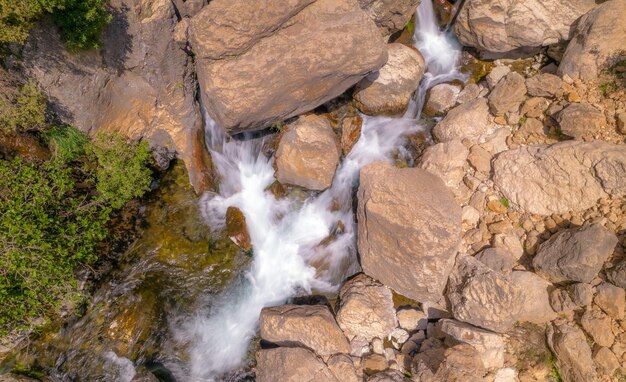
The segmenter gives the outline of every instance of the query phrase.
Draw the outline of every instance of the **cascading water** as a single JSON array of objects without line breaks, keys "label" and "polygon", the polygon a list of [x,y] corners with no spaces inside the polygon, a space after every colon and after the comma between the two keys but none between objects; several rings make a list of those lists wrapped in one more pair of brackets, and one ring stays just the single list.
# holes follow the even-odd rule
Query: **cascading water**
[{"label": "cascading water", "polygon": [[[251,340],[256,334],[258,318],[263,307],[282,303],[299,292],[334,291],[343,279],[358,270],[356,255],[356,226],[352,209],[352,199],[360,168],[369,163],[382,160],[390,160],[393,153],[401,150],[405,136],[422,128],[415,119],[420,113],[426,90],[438,83],[460,78],[457,66],[460,55],[460,48],[451,37],[440,32],[435,19],[431,1],[422,1],[417,13],[415,40],[427,63],[427,72],[405,116],[401,118],[363,116],[362,134],[359,140],[337,169],[331,188],[304,201],[275,198],[267,189],[274,181],[273,159],[265,156],[262,151],[263,138],[233,139],[226,137],[207,115],[207,142],[221,179],[219,194],[206,194],[202,200],[205,217],[209,219],[212,227],[223,227],[227,207],[237,206],[244,214],[254,250],[253,262],[243,281],[201,311],[182,328],[175,329],[180,340],[191,342],[190,376],[184,376],[185,380],[203,381],[216,379],[223,373],[240,366],[244,360]],[[332,234],[331,243],[320,244]]]}]

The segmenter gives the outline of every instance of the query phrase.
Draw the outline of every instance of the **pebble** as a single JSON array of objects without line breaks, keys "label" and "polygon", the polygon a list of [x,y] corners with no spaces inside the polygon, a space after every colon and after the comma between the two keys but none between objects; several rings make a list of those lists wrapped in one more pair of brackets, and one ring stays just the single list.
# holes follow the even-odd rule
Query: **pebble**
[{"label": "pebble", "polygon": [[500,222],[493,223],[489,225],[489,232],[494,233],[492,234],[504,233],[508,233],[512,231],[512,227],[510,223],[506,221],[498,221]]}]

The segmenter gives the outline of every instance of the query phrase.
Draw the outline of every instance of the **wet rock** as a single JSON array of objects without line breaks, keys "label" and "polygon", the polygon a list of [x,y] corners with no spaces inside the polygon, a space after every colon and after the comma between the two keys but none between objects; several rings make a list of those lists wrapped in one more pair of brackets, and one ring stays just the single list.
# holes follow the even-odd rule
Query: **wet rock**
[{"label": "wet rock", "polygon": [[594,353],[593,358],[596,363],[598,367],[598,371],[610,376],[620,367],[619,361],[613,352],[609,349],[605,347],[599,347]]},{"label": "wet rock", "polygon": [[483,365],[483,362],[478,351],[471,346],[466,344],[460,344],[445,350],[445,358],[434,376],[435,381],[458,382],[477,382],[482,381],[487,371]]},{"label": "wet rock", "polygon": [[615,266],[606,272],[608,280],[613,284],[626,290],[626,260],[623,260]]},{"label": "wet rock", "polygon": [[452,194],[440,179],[424,170],[415,168],[398,169],[384,162],[376,162],[361,169],[358,196],[358,247],[362,267],[365,273],[379,280],[402,295],[417,301],[438,301],[441,297],[448,276],[454,263],[454,258],[459,245],[461,225],[461,210],[454,200]]},{"label": "wet rock", "polygon": [[464,6],[455,25],[455,32],[462,45],[471,46],[483,51],[498,52],[508,52],[519,48],[540,47],[568,40],[572,37],[572,26],[578,18],[593,8],[596,3],[592,0],[578,0],[565,3],[557,0],[531,0],[522,2],[511,0],[506,0],[496,3],[489,0],[473,0]]},{"label": "wet rock", "polygon": [[624,318],[626,299],[626,291],[609,283],[602,283],[596,287],[597,293],[594,299],[595,304],[597,305],[612,318],[620,320]]},{"label": "wet rock", "polygon": [[477,326],[498,332],[506,332],[512,328],[519,313],[521,296],[520,290],[503,275],[490,269],[475,258],[460,255],[448,283],[447,296],[450,303],[453,316],[457,319]]},{"label": "wet rock", "polygon": [[429,147],[424,150],[419,167],[426,170],[442,179],[446,185],[453,190],[457,188],[462,181],[465,174],[465,165],[470,151],[458,140],[453,140],[446,142],[438,143]]},{"label": "wet rock", "polygon": [[493,270],[504,274],[508,274],[510,273],[517,260],[511,253],[505,250],[496,248],[487,248],[476,255],[475,258],[488,267]]},{"label": "wet rock", "polygon": [[485,78],[488,86],[491,91],[496,85],[499,81],[511,72],[510,68],[505,65],[499,65],[494,67]]},{"label": "wet rock", "polygon": [[322,305],[301,306],[295,305],[285,305],[277,307],[263,308],[260,317],[260,335],[262,339],[283,346],[291,346],[296,345],[310,349],[319,355],[330,355],[338,353],[350,353],[350,345],[327,307]]},{"label": "wet rock", "polygon": [[421,54],[416,50],[402,44],[394,43],[388,45],[388,59],[385,65],[377,71],[370,74],[357,85],[354,95],[357,107],[363,112],[370,115],[389,114],[402,114],[407,108],[411,97],[423,76],[425,69],[425,61]]},{"label": "wet rock", "polygon": [[575,382],[588,382],[597,380],[597,376],[594,364],[592,358],[591,350],[588,345],[585,336],[581,330],[568,324],[554,324],[548,326],[547,333],[547,341],[549,346],[557,358],[557,367],[564,380]]},{"label": "wet rock", "polygon": [[588,283],[599,273],[603,264],[613,252],[618,241],[615,235],[599,224],[592,224],[578,228],[574,228],[562,231],[554,235],[540,246],[537,254],[533,259],[533,267],[538,274],[554,283],[569,282],[573,281]]},{"label": "wet rock", "polygon": [[566,74],[572,78],[580,78],[584,80],[596,79],[600,71],[616,63],[619,59],[619,55],[623,54],[626,35],[626,4],[623,0],[612,0],[604,3],[582,17],[577,24],[572,41],[568,45],[558,69],[558,74],[562,76]]},{"label": "wet rock", "polygon": [[459,87],[446,83],[436,85],[429,90],[427,95],[425,104],[423,109],[423,113],[428,116],[439,116],[444,114],[449,110],[456,105],[457,98],[460,92]]},{"label": "wet rock", "polygon": [[359,380],[357,376],[355,368],[351,358],[345,354],[338,354],[331,356],[327,363],[327,365],[338,381],[343,382],[358,382]]},{"label": "wet rock", "polygon": [[358,0],[360,7],[369,14],[381,31],[385,37],[395,32],[402,30],[413,16],[421,0],[394,1],[392,0]]},{"label": "wet rock", "polygon": [[375,337],[384,338],[398,325],[391,293],[384,285],[363,274],[359,274],[344,284],[339,292],[340,306],[336,318],[337,322],[346,335],[350,338],[357,336],[370,340]]},{"label": "wet rock", "polygon": [[425,330],[427,323],[427,318],[424,312],[414,308],[402,308],[397,311],[397,315],[399,326],[407,331],[412,332],[419,330]]},{"label": "wet rock", "polygon": [[277,0],[253,7],[247,0],[213,0],[191,19],[191,41],[196,60],[196,67],[204,104],[208,112],[225,131],[231,134],[263,128],[308,111],[341,94],[368,74],[380,68],[387,60],[386,46],[377,27],[355,1],[343,0],[296,0],[287,4]]},{"label": "wet rock", "polygon": [[499,154],[493,162],[494,176],[494,183],[510,201],[519,206],[525,211],[541,215],[561,214],[571,211],[579,211],[594,206],[598,200],[609,195],[620,196],[626,194],[626,151],[619,146],[599,141],[587,142],[568,141],[550,145],[534,145],[522,147]]},{"label": "wet rock", "polygon": [[486,369],[503,367],[504,363],[504,342],[501,335],[457,321],[448,319],[441,320],[440,330],[447,336],[446,343],[452,346],[458,343],[465,343],[470,345],[479,352],[483,364]]},{"label": "wet rock", "polygon": [[407,382],[411,381],[410,379],[405,377],[405,376],[400,370],[391,369],[369,376],[365,382]]},{"label": "wet rock", "polygon": [[341,148],[344,155],[348,155],[348,154],[354,146],[360,137],[363,121],[361,116],[357,116],[345,118],[342,123],[341,136]]},{"label": "wet rock", "polygon": [[587,308],[581,318],[580,321],[582,328],[591,336],[595,343],[601,346],[610,347],[613,343],[615,339],[611,328],[611,318],[605,314],[600,309],[594,308]]},{"label": "wet rock", "polygon": [[486,99],[481,97],[462,104],[450,110],[443,120],[438,123],[433,129],[432,134],[439,142],[447,142],[453,140],[476,139],[487,131],[489,122],[489,109]]},{"label": "wet rock", "polygon": [[323,190],[331,186],[335,171],[339,162],[340,152],[336,137],[329,122],[325,117],[314,115],[301,116],[296,122],[289,125],[281,139],[275,156],[276,166],[276,178],[282,183],[300,186],[312,190]]},{"label": "wet rock", "polygon": [[238,246],[245,251],[248,251],[252,249],[251,239],[249,235],[245,217],[241,211],[236,207],[231,206],[227,208],[225,219],[226,217],[226,229],[228,237]]},{"label": "wet rock", "polygon": [[556,118],[559,124],[562,133],[566,135],[579,140],[586,135],[594,134],[600,131],[606,123],[606,120],[602,112],[589,104],[585,103],[574,103],[569,105],[557,114]]},{"label": "wet rock", "polygon": [[511,72],[498,82],[489,96],[489,106],[491,111],[497,116],[501,116],[508,112],[517,112],[525,98],[527,92],[524,77],[515,72]]},{"label": "wet rock", "polygon": [[312,352],[303,348],[294,348],[281,347],[270,349],[263,349],[257,352],[256,357],[257,362],[256,373],[256,380],[259,382],[273,382],[277,381],[294,382],[339,382],[323,361]]},{"label": "wet rock", "polygon": [[529,95],[536,97],[560,97],[563,93],[561,88],[563,84],[562,80],[558,76],[547,73],[542,73],[533,76],[526,79],[525,84]]},{"label": "wet rock", "polygon": [[519,304],[519,313],[517,317],[517,321],[524,322],[529,322],[540,325],[551,321],[557,317],[556,313],[552,308],[550,302],[549,291],[552,287],[552,284],[546,281],[537,275],[531,272],[521,271],[514,271],[510,277],[511,283],[521,290],[521,300]]}]

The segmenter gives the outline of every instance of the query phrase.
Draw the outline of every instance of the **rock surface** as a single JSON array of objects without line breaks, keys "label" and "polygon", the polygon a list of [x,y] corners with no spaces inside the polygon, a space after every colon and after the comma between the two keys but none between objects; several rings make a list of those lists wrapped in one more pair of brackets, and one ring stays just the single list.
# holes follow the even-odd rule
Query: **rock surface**
[{"label": "rock surface", "polygon": [[541,73],[526,79],[525,83],[529,95],[536,97],[553,97],[562,95],[562,89],[561,89],[563,82],[558,76],[547,73]]},{"label": "rock surface", "polygon": [[429,116],[437,116],[445,114],[450,109],[456,105],[457,98],[460,92],[460,87],[446,83],[433,86],[428,92],[423,110],[423,113]]},{"label": "rock surface", "polygon": [[511,283],[520,289],[522,298],[519,305],[520,309],[519,313],[517,317],[517,321],[524,322],[529,322],[540,325],[550,322],[558,316],[552,308],[550,302],[549,292],[553,285],[546,281],[539,276],[531,272],[521,271],[513,271],[510,277]]},{"label": "rock surface", "polygon": [[598,132],[602,127],[606,125],[606,119],[601,111],[589,104],[585,103],[572,103],[559,112],[556,119],[559,124],[562,133],[576,139],[580,139],[588,134]]},{"label": "rock surface", "polygon": [[402,295],[421,302],[428,301],[438,301],[441,297],[448,275],[452,268],[459,243],[461,224],[461,210],[454,200],[453,196],[440,179],[424,170],[415,168],[399,169],[383,162],[376,162],[361,169],[358,196],[358,247],[362,267],[365,273],[379,280]]},{"label": "rock surface", "polygon": [[452,109],[448,113],[433,129],[432,133],[438,142],[447,142],[453,140],[476,139],[487,131],[489,122],[489,109],[486,99],[481,97],[462,104]]},{"label": "rock surface", "polygon": [[377,71],[370,74],[357,85],[353,96],[359,109],[364,113],[372,115],[385,114],[400,114],[406,111],[411,97],[423,76],[425,69],[425,61],[421,54],[416,50],[402,44],[394,43],[388,45],[388,59],[385,65]]},{"label": "rock surface", "polygon": [[465,174],[464,168],[470,151],[464,146],[460,140],[452,140],[447,142],[438,143],[425,149],[422,155],[419,167],[424,169],[440,178],[450,188],[454,190],[461,182]]},{"label": "rock surface", "polygon": [[291,346],[295,345],[313,350],[317,355],[330,355],[338,353],[350,353],[350,348],[349,344],[328,308],[322,305],[301,306],[293,305],[285,305],[277,307],[265,308],[261,311],[260,321],[260,335],[262,339],[283,346]]},{"label": "rock surface", "polygon": [[626,3],[622,0],[611,0],[602,4],[582,17],[577,24],[573,39],[569,44],[558,68],[558,75],[568,75],[573,78],[580,78],[584,80],[596,79],[600,71],[609,67],[619,61],[619,56],[624,54],[624,41],[626,41]]},{"label": "rock surface", "polygon": [[382,34],[386,36],[398,31],[402,30],[413,16],[421,0],[408,0],[404,1],[388,0],[358,0],[359,4],[363,10],[365,10],[380,29]]},{"label": "rock surface", "polygon": [[585,14],[595,6],[595,0],[576,0],[565,2],[557,0],[528,0],[524,1],[506,0],[493,1],[489,0],[471,0],[463,7],[455,26],[455,32],[461,43],[466,46],[471,46],[483,51],[500,52],[508,52],[519,48],[540,47],[568,40],[572,37],[572,26],[578,18]]},{"label": "rock surface", "polygon": [[525,84],[525,79],[519,74],[515,72],[511,72],[498,82],[489,96],[489,106],[494,115],[501,116],[508,112],[514,113],[518,111],[524,99],[527,92]]},{"label": "rock surface", "polygon": [[538,274],[554,283],[569,282],[573,281],[578,282],[589,283],[600,271],[604,263],[613,252],[618,240],[615,235],[599,224],[594,224],[563,231],[553,236],[539,247],[537,254],[533,259],[533,267]]},{"label": "rock surface", "polygon": [[446,350],[444,360],[439,367],[434,377],[434,381],[459,382],[478,382],[483,380],[483,376],[487,373],[483,364],[479,352],[471,346],[466,344],[460,344]]},{"label": "rock surface", "polygon": [[346,335],[350,338],[357,336],[370,340],[374,338],[384,338],[398,325],[391,292],[383,285],[364,274],[359,274],[344,284],[339,292],[340,306],[336,318],[337,322]]},{"label": "rock surface", "polygon": [[581,330],[567,324],[553,324],[548,326],[547,333],[547,340],[550,347],[556,356],[557,360],[557,366],[560,373],[565,381],[580,382],[590,382],[598,380],[594,364],[592,358],[591,350],[588,345],[585,336]]},{"label": "rock surface", "polygon": [[254,7],[246,0],[213,0],[191,19],[191,41],[196,58],[197,72],[204,104],[208,112],[224,130],[230,134],[262,128],[310,110],[339,95],[370,73],[380,68],[387,60],[386,46],[375,24],[354,0],[295,0],[291,1],[275,0]]},{"label": "rock surface", "polygon": [[311,114],[311,115],[302,116],[295,122],[289,125],[279,143],[275,158],[277,180],[282,183],[300,186],[312,190],[323,190],[330,187],[341,155],[338,142],[329,121],[324,117]]},{"label": "rock surface", "polygon": [[505,345],[501,335],[457,321],[448,319],[441,320],[441,332],[450,337],[446,342],[452,339],[451,345],[458,343],[467,343],[477,350],[483,362],[484,367],[488,369],[493,368],[501,368],[504,364],[504,351]]},{"label": "rock surface", "polygon": [[352,360],[349,355],[343,354],[337,354],[329,358],[327,362],[328,367],[335,376],[338,381],[343,382],[359,382],[358,377]]},{"label": "rock surface", "polygon": [[609,283],[603,283],[597,286],[597,293],[594,299],[595,304],[597,305],[612,318],[620,320],[624,318],[626,299],[626,291]]},{"label": "rock surface", "polygon": [[263,349],[257,352],[256,356],[257,364],[256,380],[259,382],[274,382],[278,381],[291,382],[339,382],[323,361],[312,352],[303,348],[292,348],[280,347],[271,349]]},{"label": "rock surface", "polygon": [[619,146],[600,141],[586,142],[569,141],[550,145],[532,145],[504,152],[497,156],[493,163],[494,173],[494,182],[509,200],[528,212],[543,215],[583,210],[595,205],[598,200],[609,195],[621,196],[626,194],[626,151]]}]

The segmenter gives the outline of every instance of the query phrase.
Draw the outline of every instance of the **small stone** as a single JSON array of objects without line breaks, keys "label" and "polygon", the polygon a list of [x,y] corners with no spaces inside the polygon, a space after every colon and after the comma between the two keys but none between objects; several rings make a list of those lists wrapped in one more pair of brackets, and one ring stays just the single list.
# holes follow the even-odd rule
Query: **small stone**
[{"label": "small stone", "polygon": [[578,306],[587,306],[591,304],[593,299],[593,288],[590,284],[582,283],[575,283],[568,287],[573,302]]},{"label": "small stone", "polygon": [[489,231],[493,234],[508,233],[512,231],[512,227],[510,223],[506,221],[502,221],[496,222],[489,225]]},{"label": "small stone", "polygon": [[494,271],[500,272],[504,274],[509,274],[517,260],[514,256],[507,251],[502,249],[494,248],[487,248],[476,255],[475,258],[477,259]]},{"label": "small stone", "polygon": [[601,130],[606,123],[603,113],[596,108],[586,103],[573,103],[561,111],[556,118],[559,124],[561,132],[566,135],[576,139],[580,139],[586,135],[596,133]]},{"label": "small stone", "polygon": [[518,371],[514,368],[509,368],[511,367],[507,368],[497,369],[493,382],[518,382]]},{"label": "small stone", "polygon": [[521,110],[521,114],[529,118],[541,118],[544,114],[544,113],[548,108],[550,104],[546,98],[540,97],[534,97],[527,100],[523,105]]},{"label": "small stone", "polygon": [[455,105],[460,91],[460,87],[445,83],[444,83],[433,86],[428,92],[423,111],[426,116],[438,116],[443,115]]},{"label": "small stone", "polygon": [[446,341],[446,345],[453,346],[459,343],[466,343],[470,345],[478,351],[483,362],[484,367],[488,369],[502,367],[504,364],[504,342],[501,335],[464,323],[453,320],[445,319],[440,322],[440,330],[447,336]]},{"label": "small stone", "polygon": [[558,313],[569,313],[579,307],[574,303],[571,297],[567,291],[559,288],[554,288],[550,293],[550,304],[553,309]]},{"label": "small stone", "polygon": [[619,132],[626,135],[626,111],[622,111],[618,113],[617,112],[616,117],[617,127]]},{"label": "small stone", "polygon": [[567,93],[567,101],[573,103],[582,101],[580,96],[576,90],[572,90]]},{"label": "small stone", "polygon": [[337,354],[332,356],[331,356],[327,363],[328,367],[337,379],[338,381],[345,382],[358,382],[359,380],[353,363],[351,359],[348,355],[344,354]]},{"label": "small stone", "polygon": [[494,122],[499,125],[506,125],[507,123],[506,119],[502,116],[498,116],[494,118]]},{"label": "small stone", "polygon": [[490,90],[494,88],[499,81],[511,72],[510,67],[502,65],[494,67],[491,71],[486,77],[487,84]]},{"label": "small stone", "polygon": [[584,334],[581,330],[568,324],[558,324],[554,323],[548,326],[547,333],[547,341],[551,349],[556,356],[557,360],[556,365],[564,381],[583,382],[597,380],[597,375],[593,361],[591,350],[588,345]]},{"label": "small stone", "polygon": [[506,213],[508,208],[507,207],[505,202],[503,202],[503,199],[492,199],[488,201],[487,205],[488,209],[496,213],[501,214]]},{"label": "small stone", "polygon": [[392,330],[388,337],[388,338],[391,342],[394,348],[399,350],[402,346],[409,338],[409,334],[403,329],[397,328],[393,330]]},{"label": "small stone", "polygon": [[525,83],[528,90],[528,92],[531,96],[548,97],[560,97],[562,94],[561,86],[562,88],[562,80],[557,76],[550,74],[544,73],[533,76],[527,79]]},{"label": "small stone", "polygon": [[462,219],[463,223],[470,227],[475,227],[479,220],[480,216],[479,212],[473,207],[469,205],[468,206],[464,206],[462,209]]},{"label": "small stone", "polygon": [[624,314],[626,302],[626,291],[607,282],[601,284],[596,288],[597,292],[594,301],[599,307],[611,317],[615,319],[624,319]]},{"label": "small stone", "polygon": [[505,76],[493,89],[488,99],[490,110],[497,116],[501,116],[508,112],[518,112],[520,105],[524,102],[527,90],[526,89],[524,77],[514,71]]},{"label": "small stone", "polygon": [[473,145],[470,149],[468,160],[470,163],[477,171],[485,173],[491,173],[491,161],[492,155],[487,151],[478,145]]},{"label": "small stone", "polygon": [[493,237],[492,244],[493,248],[498,248],[506,250],[517,260],[521,258],[523,254],[523,247],[520,240],[515,234],[509,233],[505,233],[501,234],[497,234]]},{"label": "small stone", "polygon": [[614,341],[614,336],[611,329],[611,318],[598,309],[591,309],[587,308],[581,318],[580,321],[583,328],[593,339],[600,346],[610,347]]},{"label": "small stone", "polygon": [[343,154],[346,155],[349,153],[360,137],[361,134],[362,122],[363,124],[362,117],[357,115],[357,116],[345,118],[342,122],[341,137],[341,146]]},{"label": "small stone", "polygon": [[457,103],[461,104],[467,102],[468,102],[479,97],[480,95],[481,87],[476,84],[469,84],[465,86],[465,87],[459,94],[457,98]]},{"label": "small stone", "polygon": [[[608,281],[617,286],[622,288],[626,288],[626,260],[622,260],[621,262],[616,265],[612,268],[606,271]],[[624,243],[623,246],[626,247],[626,243]]]},{"label": "small stone", "polygon": [[594,360],[598,366],[599,371],[608,376],[612,376],[616,370],[620,367],[620,363],[614,353],[609,349],[605,347],[599,347],[594,353]]},{"label": "small stone", "polygon": [[364,356],[362,361],[364,373],[367,375],[371,375],[376,373],[382,371],[386,370],[388,368],[388,364],[386,359],[384,355],[374,353]]},{"label": "small stone", "polygon": [[372,347],[372,351],[377,354],[384,354],[384,344],[382,339],[378,338],[373,338],[371,343]]},{"label": "small stone", "polygon": [[418,330],[426,330],[427,318],[425,313],[417,309],[413,308],[402,308],[397,311],[397,315],[399,326],[403,329],[407,331],[412,332]]},{"label": "small stone", "polygon": [[357,357],[361,357],[362,355],[370,352],[369,340],[364,337],[358,336],[350,340],[350,349],[351,347],[350,355]]}]

